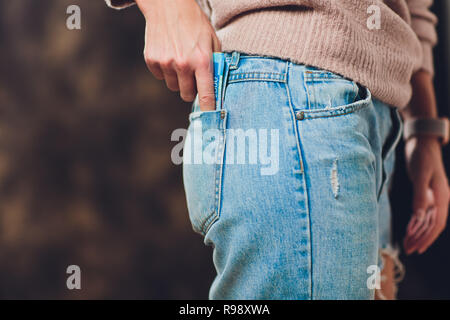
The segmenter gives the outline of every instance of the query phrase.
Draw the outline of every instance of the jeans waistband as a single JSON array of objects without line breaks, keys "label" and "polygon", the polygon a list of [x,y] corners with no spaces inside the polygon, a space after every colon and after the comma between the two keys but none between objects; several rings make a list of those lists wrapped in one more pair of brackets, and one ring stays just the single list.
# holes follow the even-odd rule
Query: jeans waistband
[{"label": "jeans waistband", "polygon": [[[269,62],[273,65],[275,69],[283,69],[282,67],[289,63],[291,69],[295,69],[297,71],[323,71],[333,73],[332,71],[324,70],[320,68],[314,66],[297,63],[290,61],[290,60],[272,56],[266,56],[249,54],[236,51],[231,52],[226,52],[224,53],[226,61],[230,68],[230,70],[234,70],[238,69],[239,65],[242,60],[253,59],[261,59]],[[279,66],[279,68],[276,68],[277,63]]]}]

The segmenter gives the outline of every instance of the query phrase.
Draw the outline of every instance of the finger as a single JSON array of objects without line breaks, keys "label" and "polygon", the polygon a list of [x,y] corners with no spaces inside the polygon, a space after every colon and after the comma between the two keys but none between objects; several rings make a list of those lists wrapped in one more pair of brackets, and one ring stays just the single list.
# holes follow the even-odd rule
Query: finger
[{"label": "finger", "polygon": [[417,251],[420,255],[424,252],[434,243],[441,233],[441,231],[438,227],[436,223],[434,227],[425,237],[424,237],[419,240],[414,246],[414,251]]},{"label": "finger", "polygon": [[176,73],[169,71],[163,71],[164,77],[166,83],[167,89],[168,87],[170,91],[177,92],[181,89],[179,89],[178,79]]},{"label": "finger", "polygon": [[413,213],[411,220],[407,228],[407,235],[404,241],[404,245],[406,253],[409,254],[413,253],[416,248],[416,242],[411,236],[418,231],[423,224],[426,214],[426,208],[434,203],[432,201],[429,196],[429,180],[426,176],[422,175],[418,179],[414,181]]},{"label": "finger", "polygon": [[434,192],[436,205],[436,222],[435,226],[427,239],[422,243],[418,244],[418,250],[419,254],[425,252],[435,241],[444,230],[446,226],[448,214],[449,203],[448,184],[441,181],[437,182],[436,180],[432,180],[432,187]]},{"label": "finger", "polygon": [[163,80],[164,79],[164,75],[163,72],[158,63],[152,60],[148,59],[146,59],[146,63],[147,67],[152,74],[159,80]]},{"label": "finger", "polygon": [[416,226],[417,224],[417,220],[416,215],[413,214],[411,217],[409,222],[407,226],[407,235],[410,235],[414,233],[417,228]]},{"label": "finger", "polygon": [[424,223],[418,231],[413,235],[408,235],[405,241],[405,249],[407,254],[410,254],[419,249],[420,249],[423,244],[432,236],[432,232],[434,232],[437,211],[436,207],[431,207],[427,212],[427,216]]},{"label": "finger", "polygon": [[431,229],[433,228],[432,223],[432,219],[435,215],[435,211],[429,211],[435,207],[435,201],[432,189],[428,187],[425,193],[426,197],[426,202],[431,205],[425,213],[424,210],[420,209],[412,216],[410,221],[407,227],[407,234],[404,240],[404,247],[407,254],[411,254],[413,252],[417,249],[417,243],[421,240],[421,238],[429,235]]},{"label": "finger", "polygon": [[178,77],[174,69],[170,63],[161,63],[160,66],[162,70],[167,87],[172,91],[176,91],[175,92],[179,91]]},{"label": "finger", "polygon": [[[415,225],[411,230],[412,232],[408,235],[415,239],[416,239],[428,228],[430,220],[430,215],[431,217],[432,212],[435,208],[435,206],[431,206],[427,210],[422,217],[420,213],[416,220],[420,221],[419,222],[415,224]],[[420,208],[419,212],[424,212]]]},{"label": "finger", "polygon": [[[428,210],[426,214],[424,210],[420,209],[419,209],[417,213],[412,215],[410,222],[407,227],[407,234],[410,235],[414,234],[418,229],[421,226],[420,221],[424,219],[425,215],[426,217],[428,213]],[[434,206],[435,202],[433,192],[431,188],[427,188],[426,195],[427,199],[427,203],[432,206]]]},{"label": "finger", "polygon": [[405,251],[406,254],[409,255],[413,253],[415,248],[414,243],[412,239],[412,237],[405,237],[403,243]]},{"label": "finger", "polygon": [[414,239],[420,239],[421,236],[424,235],[429,228],[430,224],[431,216],[435,214],[436,209],[437,208],[433,207],[428,210],[427,211],[426,216],[424,220],[424,222],[421,226],[415,233],[413,236]]},{"label": "finger", "polygon": [[182,99],[186,102],[190,102],[194,101],[196,94],[195,80],[193,71],[187,68],[180,68],[177,73],[179,89],[180,89],[180,95]]},{"label": "finger", "polygon": [[404,245],[406,254],[412,254],[417,248],[418,239],[414,237],[414,233],[413,235],[407,235],[404,239]]},{"label": "finger", "polygon": [[410,223],[408,226],[408,235],[412,235],[416,233],[418,229],[422,226],[426,218],[426,214],[425,210],[421,209],[418,209],[417,212],[413,213]]},{"label": "finger", "polygon": [[215,110],[215,96],[214,89],[213,70],[212,59],[203,58],[204,60],[199,63],[198,67],[195,72],[196,83],[198,92],[199,103],[201,111]]},{"label": "finger", "polygon": [[437,210],[435,207],[434,210],[431,211],[430,216],[430,221],[428,229],[423,236],[424,237],[428,237],[430,233],[434,230],[436,224],[437,216]]}]

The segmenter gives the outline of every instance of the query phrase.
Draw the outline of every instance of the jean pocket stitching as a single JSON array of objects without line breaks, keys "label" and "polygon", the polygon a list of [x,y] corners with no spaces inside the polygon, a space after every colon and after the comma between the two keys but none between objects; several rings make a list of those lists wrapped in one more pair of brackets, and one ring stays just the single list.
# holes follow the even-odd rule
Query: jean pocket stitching
[{"label": "jean pocket stitching", "polygon": [[365,98],[346,105],[324,109],[314,110],[301,110],[304,114],[304,119],[311,119],[333,117],[342,116],[350,114],[367,107],[371,105],[370,103],[372,99],[372,94],[368,88],[364,87],[367,94]]},{"label": "jean pocket stitching", "polygon": [[227,118],[227,112],[224,110],[220,110],[224,116],[220,124],[222,127],[220,129],[222,133],[220,136],[221,141],[219,141],[219,149],[216,156],[215,173],[215,191],[214,208],[213,212],[208,215],[202,225],[202,231],[203,235],[207,235],[206,234],[214,223],[220,218],[220,213],[222,185],[222,177],[224,161],[225,150],[226,136],[225,126]]},{"label": "jean pocket stitching", "polygon": [[259,81],[280,82],[285,83],[287,80],[287,75],[282,73],[264,72],[255,71],[253,72],[236,72],[230,73],[228,81],[229,84],[238,82],[253,81]]},{"label": "jean pocket stitching", "polygon": [[[205,205],[197,207],[195,212],[193,208],[189,208],[193,230],[205,236],[210,228],[220,217],[220,207],[221,203],[220,199],[222,190],[222,177],[226,138],[225,137],[226,131],[227,111],[222,109],[223,110],[201,111],[197,111],[189,115],[190,121],[207,116],[211,115],[219,117],[218,125],[213,127],[219,130],[220,134],[218,138],[219,140],[214,160],[212,164],[212,177],[214,180],[212,185],[214,188],[211,193],[208,193],[207,197],[214,197],[214,199],[209,198],[205,200]],[[207,131],[209,128],[205,128]]]},{"label": "jean pocket stitching", "polygon": [[313,81],[336,80],[350,81],[354,82],[352,80],[341,75],[330,71],[320,70],[307,70],[303,72],[304,77],[309,81]]}]

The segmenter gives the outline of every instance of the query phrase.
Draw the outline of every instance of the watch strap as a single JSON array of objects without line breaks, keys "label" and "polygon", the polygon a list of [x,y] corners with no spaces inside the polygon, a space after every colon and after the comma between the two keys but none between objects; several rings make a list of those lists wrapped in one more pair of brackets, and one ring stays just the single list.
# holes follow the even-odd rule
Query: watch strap
[{"label": "watch strap", "polygon": [[440,139],[441,144],[444,145],[448,144],[450,139],[450,124],[448,118],[442,117],[444,118],[413,118],[405,120],[404,125],[403,139],[406,141],[413,136],[424,135],[434,136]]}]

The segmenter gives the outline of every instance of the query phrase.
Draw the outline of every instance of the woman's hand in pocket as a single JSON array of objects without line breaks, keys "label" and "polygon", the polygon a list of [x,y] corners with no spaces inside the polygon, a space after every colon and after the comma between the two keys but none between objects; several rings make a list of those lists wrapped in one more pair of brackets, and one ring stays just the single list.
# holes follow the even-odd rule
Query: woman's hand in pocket
[{"label": "woman's hand in pocket", "polygon": [[208,18],[198,5],[195,0],[136,0],[138,5],[146,19],[146,28],[144,56],[147,66],[157,79],[164,80],[171,91],[179,91],[182,99],[187,102],[192,102],[198,94],[200,109],[203,111],[215,109],[214,83],[213,76],[212,53],[221,51],[220,43]]}]

